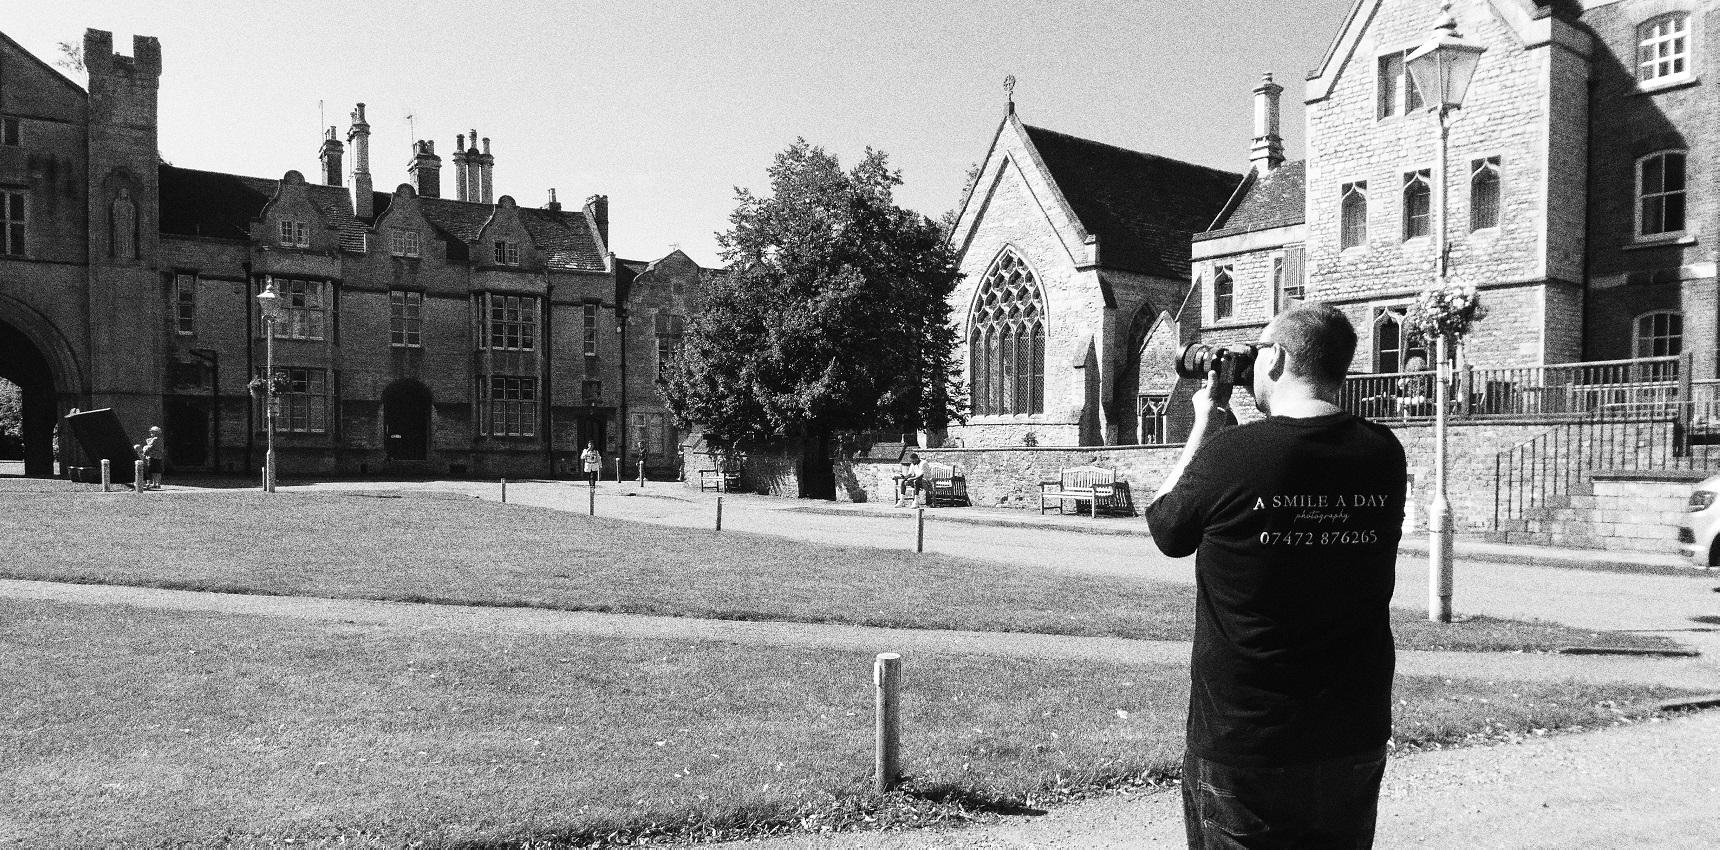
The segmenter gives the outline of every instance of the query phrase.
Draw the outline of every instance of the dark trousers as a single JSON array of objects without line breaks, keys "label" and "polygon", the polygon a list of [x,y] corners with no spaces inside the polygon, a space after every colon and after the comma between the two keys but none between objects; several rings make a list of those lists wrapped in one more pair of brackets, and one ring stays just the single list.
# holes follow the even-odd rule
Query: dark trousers
[{"label": "dark trousers", "polygon": [[1385,763],[1384,747],[1357,755],[1289,767],[1234,767],[1185,754],[1183,781],[1184,815],[1190,850],[1229,850],[1241,848],[1372,848],[1379,791]]}]

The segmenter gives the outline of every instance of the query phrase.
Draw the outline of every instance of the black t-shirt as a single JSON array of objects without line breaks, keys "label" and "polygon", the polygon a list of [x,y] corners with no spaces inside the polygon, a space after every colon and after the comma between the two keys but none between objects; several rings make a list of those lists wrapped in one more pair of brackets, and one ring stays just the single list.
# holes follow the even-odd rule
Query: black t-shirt
[{"label": "black t-shirt", "polygon": [[1345,412],[1311,418],[1274,417],[1216,433],[1201,446],[1175,488],[1148,508],[1147,518],[1159,549],[1176,558],[1196,552],[1197,597],[1187,747],[1199,757],[1237,766],[1298,764],[1354,754],[1382,745],[1389,735],[1391,687],[1395,661],[1389,614],[1405,501],[1406,465],[1403,448],[1391,431]]}]

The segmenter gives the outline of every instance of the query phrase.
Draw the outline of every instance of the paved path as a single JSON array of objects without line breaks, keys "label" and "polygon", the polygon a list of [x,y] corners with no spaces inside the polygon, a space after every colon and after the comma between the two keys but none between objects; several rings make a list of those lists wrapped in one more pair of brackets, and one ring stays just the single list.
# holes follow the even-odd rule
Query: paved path
[{"label": "paved path", "polygon": [[[1083,660],[1129,665],[1186,665],[1190,650],[1188,642],[1012,633],[904,629],[786,622],[713,620],[695,618],[278,596],[266,596],[0,579],[0,597],[92,605],[126,605],[189,612],[220,613],[494,633],[576,634],[597,636],[684,640],[856,651]],[[1398,652],[1401,674],[1559,681],[1570,679],[1669,685],[1698,690],[1720,689],[1720,680],[1709,666],[1692,659],[1416,651]]]},{"label": "paved path", "polygon": [[[1507,618],[1549,620],[1595,630],[1632,630],[1663,633],[1697,649],[1720,676],[1720,594],[1711,592],[1720,577],[1693,569],[1674,575],[1560,569],[1542,565],[1506,562],[1545,552],[1561,560],[1621,560],[1665,566],[1679,563],[1678,558],[1487,545],[1460,540],[1454,606],[1459,614],[1484,614]],[[1169,582],[1192,583],[1192,559],[1168,559],[1157,552],[1140,519],[1039,516],[1036,512],[975,509],[940,509],[927,512],[926,549],[930,551],[1064,571],[1119,575]],[[897,549],[913,547],[913,512],[871,504],[809,503],[799,500],[731,494],[724,497],[724,528],[793,538],[822,544]],[[597,514],[674,527],[712,527],[716,496],[669,482],[605,483],[598,487]],[[283,487],[288,492],[405,490],[466,494],[492,500],[499,497],[499,485],[487,482],[441,481],[399,483],[333,482]],[[509,503],[584,513],[589,495],[582,483],[525,481],[508,483]],[[1394,605],[1415,610],[1427,609],[1427,559],[1412,550],[1400,557]],[[1073,528],[1106,530],[1095,534]]]}]

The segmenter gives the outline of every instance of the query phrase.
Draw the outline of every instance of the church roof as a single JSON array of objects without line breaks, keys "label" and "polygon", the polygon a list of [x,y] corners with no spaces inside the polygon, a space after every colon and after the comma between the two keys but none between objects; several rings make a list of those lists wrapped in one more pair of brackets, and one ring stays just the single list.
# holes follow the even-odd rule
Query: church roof
[{"label": "church roof", "polygon": [[1103,267],[1171,278],[1186,278],[1190,268],[1190,236],[1205,229],[1226,203],[1242,175],[1130,150],[1024,124],[1023,129],[1081,225],[1098,238],[1099,262]]},{"label": "church roof", "polygon": [[1212,229],[1196,235],[1197,241],[1300,224],[1305,221],[1305,160],[1296,160],[1269,171],[1263,176],[1249,175],[1238,188],[1239,198],[1212,223]]}]

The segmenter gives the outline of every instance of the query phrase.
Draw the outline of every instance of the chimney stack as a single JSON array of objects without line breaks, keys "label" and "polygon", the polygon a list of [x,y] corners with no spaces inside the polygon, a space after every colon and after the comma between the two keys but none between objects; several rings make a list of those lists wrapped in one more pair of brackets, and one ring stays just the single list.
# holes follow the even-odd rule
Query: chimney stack
[{"label": "chimney stack", "polygon": [[1254,91],[1254,135],[1251,152],[1251,164],[1254,171],[1263,176],[1282,165],[1285,159],[1282,139],[1280,135],[1280,97],[1284,88],[1274,82],[1272,75],[1269,71],[1264,75],[1262,83]]},{"label": "chimney stack", "polygon": [[[493,204],[493,187],[492,176],[494,159],[490,151],[490,139],[486,136],[482,141],[482,153],[476,157],[480,167],[480,189],[483,204]],[[474,145],[476,141],[474,136]]]},{"label": "chimney stack", "polygon": [[466,137],[463,133],[456,136],[456,146],[451,158],[455,168],[455,178],[456,199],[460,201],[471,201],[476,200],[469,191],[469,177],[472,165],[466,149]]},{"label": "chimney stack", "polygon": [[587,199],[584,209],[594,224],[605,249],[609,243],[608,197],[604,195],[593,195]]},{"label": "chimney stack", "polygon": [[563,208],[557,199],[555,187],[548,190],[548,202],[544,208],[553,211],[559,211]]},{"label": "chimney stack", "polygon": [[353,186],[355,202],[355,214],[361,219],[369,221],[374,213],[372,184],[368,158],[368,143],[370,128],[365,119],[365,103],[358,103],[351,115],[351,127],[348,134],[348,140],[353,148]]},{"label": "chimney stack", "polygon": [[336,126],[331,125],[327,130],[321,147],[320,156],[322,167],[323,184],[331,186],[342,186],[342,165],[344,146],[337,136]]},{"label": "chimney stack", "polygon": [[408,170],[411,181],[418,195],[425,198],[440,198],[440,178],[441,158],[434,153],[433,141],[419,140],[413,145],[413,158],[409,164]]}]

